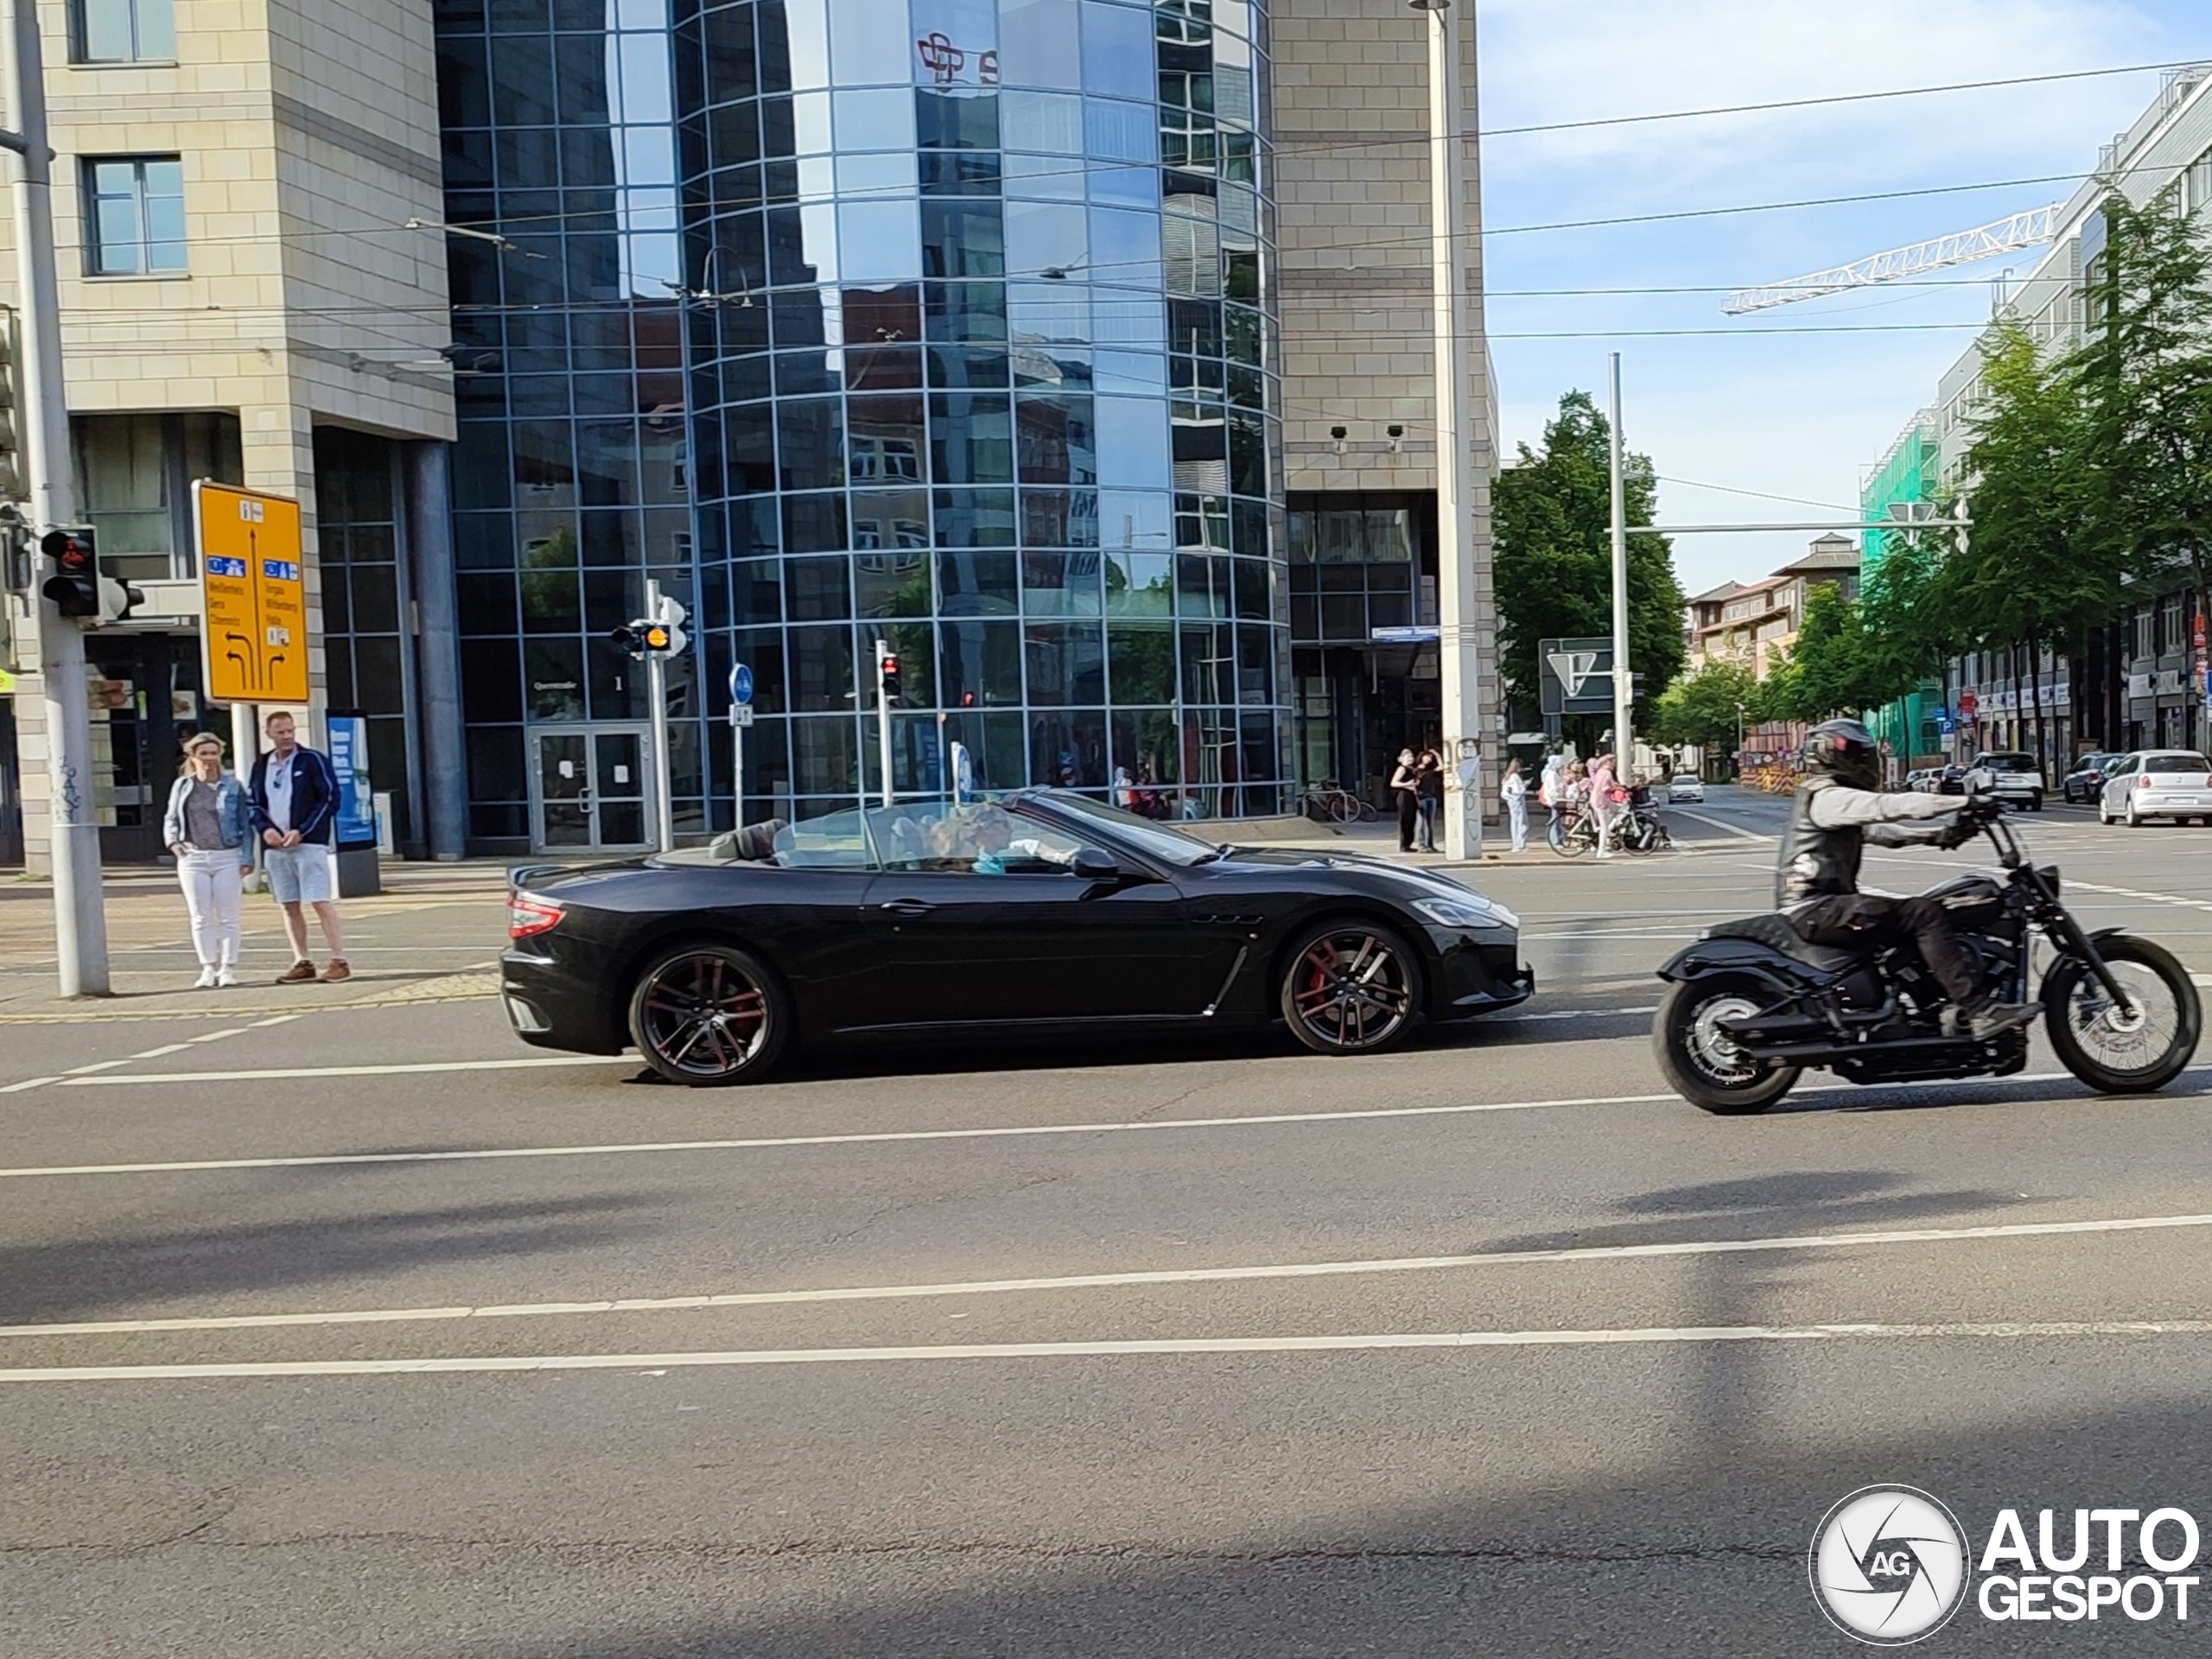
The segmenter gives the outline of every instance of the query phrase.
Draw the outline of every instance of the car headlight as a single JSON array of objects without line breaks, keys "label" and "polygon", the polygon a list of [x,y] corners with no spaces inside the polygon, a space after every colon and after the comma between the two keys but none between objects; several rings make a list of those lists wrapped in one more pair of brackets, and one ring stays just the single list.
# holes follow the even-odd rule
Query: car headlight
[{"label": "car headlight", "polygon": [[1414,899],[1412,908],[1433,923],[1451,928],[1517,927],[1517,918],[1509,911],[1472,896],[1466,899],[1436,897]]}]

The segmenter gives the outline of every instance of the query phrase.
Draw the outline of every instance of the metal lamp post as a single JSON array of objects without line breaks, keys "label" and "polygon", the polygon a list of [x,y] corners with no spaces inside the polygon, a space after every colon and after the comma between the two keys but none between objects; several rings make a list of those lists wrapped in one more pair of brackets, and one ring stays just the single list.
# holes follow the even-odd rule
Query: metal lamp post
[{"label": "metal lamp post", "polygon": [[1451,0],[1408,0],[1429,22],[1431,232],[1435,405],[1440,682],[1445,760],[1453,770],[1445,798],[1444,846],[1448,856],[1460,860],[1483,856],[1484,760],[1478,629],[1478,595],[1471,559],[1472,448],[1467,416],[1471,400],[1469,347],[1472,327],[1465,281],[1466,177],[1460,14]]}]

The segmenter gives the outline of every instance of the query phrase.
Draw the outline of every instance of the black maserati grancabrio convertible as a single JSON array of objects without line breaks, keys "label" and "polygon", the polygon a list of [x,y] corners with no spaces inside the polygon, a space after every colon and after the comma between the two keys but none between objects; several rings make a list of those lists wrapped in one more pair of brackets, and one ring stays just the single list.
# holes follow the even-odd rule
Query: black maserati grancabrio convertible
[{"label": "black maserati grancabrio convertible", "polygon": [[1460,1018],[1519,1003],[1532,992],[1514,913],[1446,878],[1369,857],[1219,845],[1076,794],[1046,790],[979,804],[919,803],[839,813],[792,825],[753,826],[707,849],[590,869],[521,868],[513,873],[510,947],[502,958],[505,1007],[519,1036],[544,1047],[610,1054],[632,1044],[662,1077],[689,1084],[735,1084],[764,1075],[791,1044],[936,1033],[1261,1026],[1280,1018],[1306,1046],[1325,1053],[1373,1053],[1398,1043],[1417,1022]]}]

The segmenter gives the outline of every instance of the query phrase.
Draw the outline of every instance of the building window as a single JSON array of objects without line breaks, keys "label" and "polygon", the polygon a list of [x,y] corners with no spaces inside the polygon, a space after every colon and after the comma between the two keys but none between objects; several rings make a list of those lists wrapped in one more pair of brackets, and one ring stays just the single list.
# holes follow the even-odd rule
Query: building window
[{"label": "building window", "polygon": [[85,194],[87,203],[87,249],[92,275],[115,275],[178,272],[187,270],[181,162],[170,156],[92,160],[85,164]]},{"label": "building window", "polygon": [[78,0],[74,10],[74,55],[77,61],[86,64],[170,62],[176,57],[172,0]]}]

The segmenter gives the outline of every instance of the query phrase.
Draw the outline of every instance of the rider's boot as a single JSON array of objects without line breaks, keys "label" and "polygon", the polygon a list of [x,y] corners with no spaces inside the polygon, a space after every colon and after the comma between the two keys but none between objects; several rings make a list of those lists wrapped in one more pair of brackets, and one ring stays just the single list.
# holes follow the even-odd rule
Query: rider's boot
[{"label": "rider's boot", "polygon": [[1942,1016],[1943,1032],[1946,1036],[1969,1036],[1976,1039],[1986,1039],[2032,1022],[2041,1012],[2040,1004],[2002,1002],[1986,994],[1962,1006],[1946,1007]]}]

